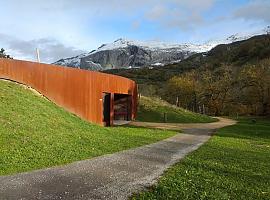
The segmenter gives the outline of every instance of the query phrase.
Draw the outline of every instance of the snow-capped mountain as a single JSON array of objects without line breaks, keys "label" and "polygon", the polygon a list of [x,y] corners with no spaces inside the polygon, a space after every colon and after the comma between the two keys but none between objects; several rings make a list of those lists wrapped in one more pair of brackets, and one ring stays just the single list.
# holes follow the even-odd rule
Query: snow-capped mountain
[{"label": "snow-capped mountain", "polygon": [[112,43],[106,44],[101,45],[98,49],[93,51],[89,53],[78,55],[79,56],[63,59],[62,59],[54,63],[55,64],[86,69],[97,70],[101,70],[117,68],[128,68],[150,66],[158,66],[174,62],[180,61],[186,58],[195,53],[202,52],[210,50],[214,46],[208,45],[182,44],[169,44],[161,42],[157,42],[153,41],[147,42],[135,41],[123,39],[118,39]]},{"label": "snow-capped mountain", "polygon": [[203,44],[170,44],[162,42],[152,41],[145,42],[122,39],[122,38],[108,44],[102,44],[99,48],[88,53],[83,54],[73,57],[59,60],[53,64],[85,69],[94,70],[101,70],[121,68],[138,68],[148,66],[162,66],[171,63],[179,62],[184,59],[196,53],[205,52],[209,51],[214,47],[220,44],[226,44],[247,39],[253,36],[263,34],[270,34],[270,25],[261,31],[249,34],[245,33],[241,33],[235,34],[230,36],[225,39],[210,41]]}]

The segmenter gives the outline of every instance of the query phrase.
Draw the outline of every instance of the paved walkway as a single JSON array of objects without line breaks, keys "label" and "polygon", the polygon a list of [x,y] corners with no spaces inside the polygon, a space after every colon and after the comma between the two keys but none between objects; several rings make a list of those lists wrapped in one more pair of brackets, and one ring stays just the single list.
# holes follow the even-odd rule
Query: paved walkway
[{"label": "paved walkway", "polygon": [[215,129],[236,123],[231,120],[220,118],[219,122],[204,124],[166,124],[144,123],[134,122],[133,125],[143,125],[151,127],[182,129],[183,133],[175,135],[174,137],[149,145],[109,155],[99,157],[92,159],[81,161],[62,166],[9,176],[0,176],[0,199],[80,199],[125,199],[133,193],[141,189],[154,183],[163,172],[170,166],[178,161],[190,152],[196,149],[210,138],[210,135],[214,133]]}]

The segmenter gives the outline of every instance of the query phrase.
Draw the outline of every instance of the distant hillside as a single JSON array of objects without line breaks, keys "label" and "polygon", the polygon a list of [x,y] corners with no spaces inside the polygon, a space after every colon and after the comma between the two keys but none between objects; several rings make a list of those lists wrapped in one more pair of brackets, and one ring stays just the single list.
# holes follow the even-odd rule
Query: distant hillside
[{"label": "distant hillside", "polygon": [[157,85],[161,85],[172,77],[176,75],[182,74],[184,72],[192,70],[192,69],[199,70],[202,68],[214,69],[222,66],[223,64],[228,65],[232,65],[236,67],[240,67],[248,63],[255,63],[266,58],[270,58],[270,35],[263,35],[255,36],[249,39],[228,44],[222,44],[217,46],[208,52],[206,53],[198,53],[178,63],[166,65],[167,66],[153,68],[133,69],[122,69],[108,70],[103,72],[115,74],[129,78],[133,79],[138,83],[143,85],[148,84]]}]

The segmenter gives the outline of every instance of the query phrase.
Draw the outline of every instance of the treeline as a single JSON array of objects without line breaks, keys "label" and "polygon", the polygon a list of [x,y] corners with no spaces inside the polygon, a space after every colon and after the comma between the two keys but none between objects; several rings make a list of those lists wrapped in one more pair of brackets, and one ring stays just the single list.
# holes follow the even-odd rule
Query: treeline
[{"label": "treeline", "polygon": [[200,68],[200,70],[194,70],[184,73],[181,75],[173,77],[167,81],[164,88],[160,92],[161,97],[171,103],[184,108],[197,112],[201,112],[213,115],[241,115],[245,114],[258,115],[266,115],[270,114],[270,59],[265,59],[256,64],[247,64],[239,69],[231,66],[224,66],[211,70],[204,68]]}]

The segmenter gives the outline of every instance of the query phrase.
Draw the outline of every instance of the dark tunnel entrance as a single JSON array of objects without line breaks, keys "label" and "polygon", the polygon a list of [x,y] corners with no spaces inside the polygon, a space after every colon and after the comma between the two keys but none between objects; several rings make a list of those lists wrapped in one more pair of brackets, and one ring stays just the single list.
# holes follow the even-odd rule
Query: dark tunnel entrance
[{"label": "dark tunnel entrance", "polygon": [[131,119],[131,114],[132,108],[131,110],[132,102],[132,97],[131,95],[123,94],[114,94],[114,121],[130,121]]},{"label": "dark tunnel entrance", "polygon": [[110,116],[111,110],[111,94],[109,93],[103,93],[103,122],[105,126],[110,126],[111,124]]}]

